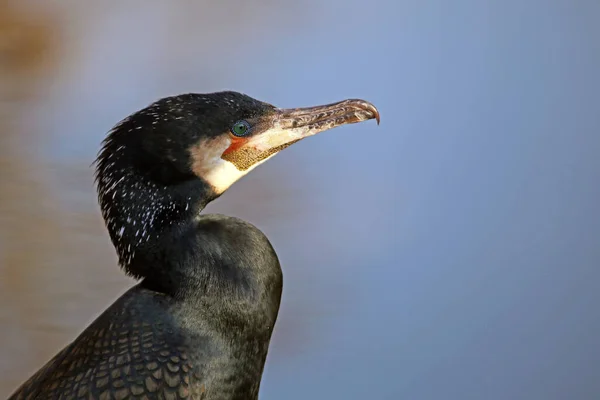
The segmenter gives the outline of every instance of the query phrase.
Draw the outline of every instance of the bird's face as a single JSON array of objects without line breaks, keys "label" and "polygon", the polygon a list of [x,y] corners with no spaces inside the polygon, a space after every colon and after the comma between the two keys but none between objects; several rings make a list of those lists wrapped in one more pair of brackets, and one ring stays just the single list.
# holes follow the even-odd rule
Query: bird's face
[{"label": "bird's face", "polygon": [[379,123],[379,113],[372,104],[363,100],[347,100],[337,103],[307,108],[281,109],[236,92],[219,92],[204,95],[194,94],[165,98],[142,110],[134,117],[138,125],[148,128],[142,137],[142,148],[162,165],[168,164],[185,175],[192,174],[208,183],[218,196],[235,182],[254,168],[290,145],[317,133],[343,125],[375,118]]},{"label": "bird's face", "polygon": [[[224,95],[220,98],[222,114],[220,125],[214,127],[215,131],[199,140],[189,149],[192,171],[208,183],[220,194],[248,172],[285,148],[311,135],[342,125],[380,117],[377,109],[368,102],[361,100],[348,100],[338,103],[307,108],[289,109],[280,109],[236,93],[235,95]],[[247,103],[250,107],[239,109],[237,101]]]}]

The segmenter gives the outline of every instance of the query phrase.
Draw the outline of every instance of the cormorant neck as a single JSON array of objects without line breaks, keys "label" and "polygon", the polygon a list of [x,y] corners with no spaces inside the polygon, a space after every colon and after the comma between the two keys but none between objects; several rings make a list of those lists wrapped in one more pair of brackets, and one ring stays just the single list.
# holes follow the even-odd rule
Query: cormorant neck
[{"label": "cormorant neck", "polygon": [[256,227],[235,218],[215,215],[199,215],[204,207],[219,196],[211,185],[194,175],[180,171],[170,163],[164,164],[140,152],[139,146],[127,145],[128,135],[122,136],[123,132],[117,132],[109,137],[96,163],[96,180],[100,206],[112,242],[116,249],[121,267],[134,278],[144,278],[141,284],[148,289],[166,294],[198,310],[212,310],[216,315],[208,319],[219,321],[226,314],[231,322],[255,333],[273,325],[277,315],[282,285],[281,271],[276,254],[267,238]]},{"label": "cormorant neck", "polygon": [[[153,274],[153,269],[165,267],[152,264],[160,260],[161,249],[166,238],[192,222],[209,202],[218,197],[209,185],[195,177],[167,185],[159,183],[147,175],[132,168],[119,168],[117,163],[105,163],[99,166],[97,176],[98,196],[102,214],[112,242],[117,252],[120,266],[130,275],[136,278],[146,277]],[[154,257],[146,257],[149,253]]]}]

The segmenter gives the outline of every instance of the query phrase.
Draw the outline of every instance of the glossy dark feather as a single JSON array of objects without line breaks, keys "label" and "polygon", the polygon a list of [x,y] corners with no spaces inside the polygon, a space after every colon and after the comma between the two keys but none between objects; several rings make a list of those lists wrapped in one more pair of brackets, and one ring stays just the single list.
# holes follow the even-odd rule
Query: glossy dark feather
[{"label": "glossy dark feather", "polygon": [[210,337],[195,337],[193,342],[182,334],[182,328],[171,316],[170,312],[175,303],[167,297],[138,286],[132,289],[120,298],[82,333],[75,341],[64,349],[16,392],[10,399],[152,399],[156,398],[173,399],[203,399],[206,392],[206,384],[203,380],[203,364],[193,365],[191,358],[197,357],[197,348],[211,348]]}]

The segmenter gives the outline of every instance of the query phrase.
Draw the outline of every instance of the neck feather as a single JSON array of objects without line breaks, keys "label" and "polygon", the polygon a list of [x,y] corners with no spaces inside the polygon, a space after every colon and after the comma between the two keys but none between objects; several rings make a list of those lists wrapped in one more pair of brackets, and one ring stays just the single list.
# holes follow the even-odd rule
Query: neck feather
[{"label": "neck feather", "polygon": [[[151,267],[151,261],[143,255],[158,253],[164,237],[172,234],[193,220],[213,197],[208,186],[200,179],[189,179],[167,186],[159,183],[132,167],[119,162],[118,151],[105,158],[98,158],[96,177],[98,197],[102,214],[112,242],[117,252],[120,266],[129,274],[137,278],[146,277]],[[139,258],[143,259],[143,263],[135,262]]]}]

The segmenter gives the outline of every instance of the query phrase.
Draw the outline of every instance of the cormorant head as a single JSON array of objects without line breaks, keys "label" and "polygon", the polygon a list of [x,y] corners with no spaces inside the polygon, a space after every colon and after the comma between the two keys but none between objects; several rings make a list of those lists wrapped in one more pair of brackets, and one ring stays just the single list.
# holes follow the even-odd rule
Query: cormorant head
[{"label": "cormorant head", "polygon": [[98,157],[96,175],[101,209],[113,242],[117,248],[122,265],[128,264],[136,248],[166,226],[195,214],[209,202],[220,195],[235,182],[255,167],[295,142],[325,130],[370,119],[379,119],[379,113],[371,103],[363,100],[347,100],[332,104],[306,108],[281,109],[239,93],[229,91],[206,94],[186,94],[162,99],[124,119],[110,132]]},{"label": "cormorant head", "polygon": [[115,128],[108,140],[139,149],[138,155],[130,160],[139,164],[139,168],[158,182],[167,184],[194,176],[204,180],[218,196],[245,174],[283,149],[304,138],[338,126],[379,117],[377,109],[371,103],[361,100],[348,100],[333,104],[307,108],[281,109],[236,92],[219,92],[207,94],[188,94],[165,98],[158,101],[127,118]]}]

